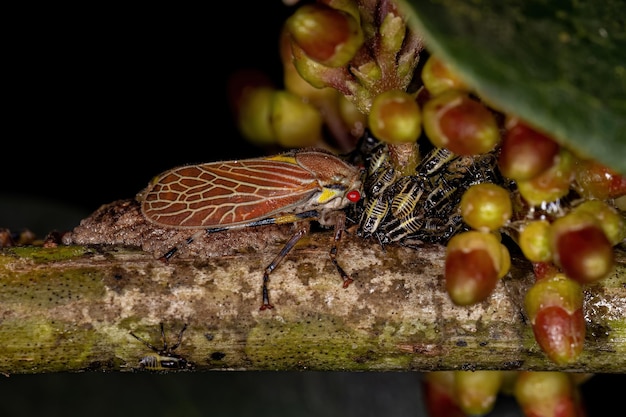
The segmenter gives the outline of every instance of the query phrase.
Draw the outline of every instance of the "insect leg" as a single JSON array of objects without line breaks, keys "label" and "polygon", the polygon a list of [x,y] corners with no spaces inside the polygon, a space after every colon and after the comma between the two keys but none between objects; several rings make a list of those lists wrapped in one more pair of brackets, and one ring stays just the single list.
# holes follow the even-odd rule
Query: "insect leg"
[{"label": "insect leg", "polygon": [[[187,323],[185,323],[180,331],[178,335],[177,342],[169,349],[172,351],[178,348],[182,342],[183,334],[187,327]],[[161,327],[163,330],[163,327],[161,323]]]},{"label": "insect leg", "polygon": [[160,330],[163,347],[163,350],[166,351],[168,350],[167,342],[164,329],[164,325],[163,322],[160,322]]},{"label": "insect leg", "polygon": [[298,241],[308,232],[308,226],[304,226],[299,228],[284,246],[279,253],[266,268],[263,275],[262,294],[262,305],[260,310],[270,309],[274,307],[269,301],[268,286],[269,276],[275,269],[278,265],[293,248]]},{"label": "insect leg", "polygon": [[343,281],[343,288],[347,288],[353,281],[349,276],[337,262],[336,257],[338,249],[338,245],[341,238],[345,229],[345,224],[346,216],[344,212],[337,212],[336,215],[333,244],[330,250],[329,255],[332,262],[335,266],[341,277]]},{"label": "insect leg", "polygon": [[[134,333],[135,332],[129,331],[130,335],[145,345],[145,346],[154,351],[158,351],[161,350],[157,348],[147,341],[141,338]],[[163,329],[161,326],[161,330],[163,331]]]},{"label": "insect leg", "polygon": [[187,238],[184,242],[178,245],[173,247],[158,259],[164,263],[168,263],[169,261],[179,249],[179,247],[183,244],[187,245],[191,244],[194,240],[204,233],[215,232],[225,230],[226,229],[222,228],[218,229],[208,229],[199,231],[195,233],[191,236]]}]

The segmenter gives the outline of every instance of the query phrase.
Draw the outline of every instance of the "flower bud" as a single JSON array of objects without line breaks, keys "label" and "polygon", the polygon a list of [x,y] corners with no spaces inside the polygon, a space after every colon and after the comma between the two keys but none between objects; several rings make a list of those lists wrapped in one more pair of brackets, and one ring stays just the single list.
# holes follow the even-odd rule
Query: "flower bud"
[{"label": "flower bud", "polygon": [[450,68],[451,67],[432,54],[427,60],[422,69],[421,76],[425,87],[431,95],[437,95],[447,90],[468,90],[468,88],[464,81],[460,79],[455,71]]},{"label": "flower bud", "polygon": [[359,110],[353,102],[349,100],[342,94],[338,94],[337,101],[338,112],[341,119],[353,137],[361,137],[365,129],[368,125],[367,116]]},{"label": "flower bud", "polygon": [[576,390],[568,374],[561,372],[546,371],[542,372],[532,371],[521,371],[516,381],[514,394],[517,401],[525,416],[550,417],[580,417],[585,415]]},{"label": "flower bud", "polygon": [[626,176],[622,175],[594,160],[584,160],[578,159],[575,164],[575,177],[577,189],[582,196],[589,199],[594,198],[604,200],[612,198],[616,198],[626,195]]},{"label": "flower bud", "polygon": [[520,180],[516,181],[518,186],[519,192],[529,205],[534,206],[540,206],[545,203],[554,201],[567,195],[574,177],[573,166],[573,158],[572,153],[561,147],[558,155],[555,159],[555,163],[551,167],[529,180]]},{"label": "flower bud", "polygon": [[374,98],[368,118],[368,124],[374,136],[385,142],[393,144],[411,142],[416,142],[421,132],[421,112],[414,98],[406,92],[399,90],[388,90],[378,95]]},{"label": "flower bud", "polygon": [[545,220],[534,220],[525,224],[519,234],[519,246],[526,258],[532,262],[547,262],[551,261],[553,256],[550,243],[550,223]]},{"label": "flower bud", "polygon": [[238,127],[243,136],[254,144],[262,146],[275,143],[275,137],[271,121],[272,108],[274,95],[276,91],[273,87],[264,86],[252,89],[246,93],[240,102],[238,116]]},{"label": "flower bud", "polygon": [[486,153],[494,149],[500,139],[499,128],[493,114],[484,104],[469,97],[467,93],[456,90],[448,90],[429,99],[423,107],[423,117],[424,129],[430,141],[437,147],[444,147],[456,154],[463,155],[473,155]]},{"label": "flower bud", "polygon": [[595,216],[612,246],[616,245],[623,241],[626,237],[626,221],[622,215],[616,209],[605,202],[600,200],[587,200],[574,208],[574,212],[585,212]]},{"label": "flower bud", "polygon": [[502,187],[492,183],[480,183],[471,186],[466,190],[462,196],[460,204],[461,213],[465,222],[472,228],[483,231],[495,231],[506,224],[510,219],[512,215],[512,203],[510,197],[509,192]]},{"label": "flower bud", "polygon": [[329,100],[335,100],[340,94],[336,89],[329,87],[318,87],[314,86],[308,81],[304,79],[294,64],[291,40],[287,31],[283,29],[280,39],[280,50],[281,60],[283,64],[283,82],[285,89],[301,97],[306,98],[315,104]]},{"label": "flower bud", "polygon": [[445,267],[445,279],[446,289],[453,302],[458,305],[470,305],[482,301],[490,295],[496,286],[498,279],[507,273],[502,270],[511,264],[503,256],[502,244],[493,234],[474,231],[468,231],[456,235],[451,238],[447,245]]},{"label": "flower bud", "polygon": [[478,370],[476,371],[455,371],[455,390],[457,401],[462,410],[467,414],[476,416],[485,415],[492,411],[496,401],[498,393],[503,381],[503,375],[501,371],[496,370],[492,371],[488,370]]},{"label": "flower bud", "polygon": [[271,118],[271,123],[276,140],[279,145],[288,148],[294,148],[309,147],[317,145],[323,141],[322,134],[322,130],[323,120],[321,115],[315,107],[298,96],[287,91],[281,90],[274,94]]},{"label": "flower bud", "polygon": [[498,159],[498,165],[502,174],[507,177],[516,180],[529,180],[551,167],[554,163],[560,149],[560,145],[551,138],[535,130],[516,119],[509,119],[506,126],[507,130],[503,139]]},{"label": "flower bud", "polygon": [[327,6],[319,3],[301,5],[287,20],[285,24],[295,43],[313,60],[325,66],[332,67],[339,67],[347,65],[362,45],[364,40],[362,31],[359,22],[348,13]]},{"label": "flower bud", "polygon": [[457,403],[456,395],[454,385],[455,375],[455,371],[435,371],[425,373],[422,382],[422,388],[425,407],[429,417],[466,417],[466,415]]},{"label": "flower bud", "polygon": [[595,282],[604,278],[610,273],[614,265],[614,253],[613,248],[602,227],[593,215],[583,210],[575,210],[557,219],[551,224],[551,247],[554,263],[561,268],[568,277],[583,284]]},{"label": "flower bud", "polygon": [[249,99],[247,95],[261,87],[269,88],[270,89],[274,87],[270,77],[264,72],[254,69],[241,69],[233,73],[228,77],[227,84],[227,95],[230,108],[235,120],[239,121],[241,111],[243,107]]},{"label": "flower bud", "polygon": [[539,280],[530,288],[525,297],[525,308],[531,322],[536,341],[547,356],[554,362],[558,364],[566,364],[575,361],[583,350],[584,340],[586,331],[583,313],[583,293],[580,285],[562,274],[557,274],[553,277]]},{"label": "flower bud", "polygon": [[390,54],[396,55],[401,48],[405,37],[406,29],[405,19],[403,17],[393,13],[387,13],[380,25],[379,30],[381,41],[380,46],[383,52]]}]

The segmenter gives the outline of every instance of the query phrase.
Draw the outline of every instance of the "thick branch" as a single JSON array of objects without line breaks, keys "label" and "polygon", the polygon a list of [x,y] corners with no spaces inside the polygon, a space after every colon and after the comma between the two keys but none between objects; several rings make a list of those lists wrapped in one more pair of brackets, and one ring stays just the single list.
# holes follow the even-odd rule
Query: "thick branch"
[{"label": "thick branch", "polygon": [[[140,359],[152,353],[148,347],[130,335],[131,331],[159,348],[162,344],[158,324],[163,321],[170,346],[184,324],[188,323],[181,346],[175,351],[198,370],[218,369],[415,370],[471,369],[559,369],[590,372],[626,372],[626,256],[618,250],[616,272],[600,284],[586,288],[585,311],[588,327],[585,350],[578,362],[566,368],[556,368],[539,349],[523,311],[523,296],[533,280],[529,265],[521,259],[514,259],[511,273],[502,280],[489,300],[469,308],[452,305],[442,284],[444,251],[438,245],[416,250],[395,245],[382,249],[376,243],[346,235],[339,249],[338,260],[355,281],[345,289],[328,256],[331,233],[313,233],[294,249],[270,276],[270,297],[276,309],[260,311],[262,272],[282,246],[268,237],[266,249],[214,257],[174,257],[169,265],[158,260],[153,253],[109,244],[101,246],[13,247],[0,252],[0,341],[0,371],[7,374],[94,369],[126,371],[138,368]],[[223,246],[227,243],[227,235],[214,234]]]}]

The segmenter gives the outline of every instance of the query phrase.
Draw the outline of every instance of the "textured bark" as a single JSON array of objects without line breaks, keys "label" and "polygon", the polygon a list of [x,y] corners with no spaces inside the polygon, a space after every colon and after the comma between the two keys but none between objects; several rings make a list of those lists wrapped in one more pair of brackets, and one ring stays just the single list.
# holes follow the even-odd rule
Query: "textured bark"
[{"label": "textured bark", "polygon": [[[130,371],[140,368],[140,360],[155,353],[131,335],[131,331],[157,348],[163,347],[158,323],[164,323],[167,342],[174,344],[183,325],[187,324],[180,347],[159,357],[187,361],[187,369],[296,370],[430,370],[463,369],[560,370],[626,373],[626,257],[621,249],[616,252],[616,271],[601,283],[585,288],[585,313],[588,327],[584,351],[577,363],[560,368],[549,361],[537,345],[523,310],[523,296],[533,281],[530,264],[514,256],[512,270],[498,285],[487,301],[467,308],[452,305],[443,286],[444,249],[440,246],[426,246],[416,249],[399,246],[380,247],[377,243],[345,233],[336,258],[355,281],[346,289],[328,254],[333,233],[323,231],[310,233],[271,274],[269,288],[274,309],[260,312],[262,272],[280,250],[287,234],[285,230],[242,231],[243,235],[219,233],[200,238],[165,264],[152,251],[120,245],[130,237],[121,238],[119,215],[113,226],[98,231],[105,243],[98,245],[75,244],[90,235],[93,223],[88,219],[58,247],[11,247],[0,251],[0,371],[6,374],[89,370]],[[199,248],[211,245],[206,240],[233,253],[199,257]],[[247,243],[234,251],[229,243]],[[154,248],[166,243],[154,237]],[[126,232],[142,227],[139,223],[128,227]]]}]

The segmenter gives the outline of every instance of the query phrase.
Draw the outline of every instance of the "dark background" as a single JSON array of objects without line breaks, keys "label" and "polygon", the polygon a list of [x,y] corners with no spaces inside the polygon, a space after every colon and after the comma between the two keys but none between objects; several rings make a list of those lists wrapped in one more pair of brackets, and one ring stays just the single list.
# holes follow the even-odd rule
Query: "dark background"
[{"label": "dark background", "polygon": [[258,2],[212,2],[208,5],[179,7],[164,3],[142,8],[103,6],[77,9],[23,10],[10,46],[10,57],[4,60],[5,86],[8,92],[1,164],[0,195],[44,198],[56,203],[70,204],[90,213],[104,203],[134,196],[155,174],[177,165],[259,155],[261,150],[242,139],[235,127],[226,94],[227,78],[236,70],[247,68],[263,69],[279,86],[282,81],[278,47],[280,25],[293,9],[282,4],[280,0]]},{"label": "dark background", "polygon": [[[263,70],[280,86],[281,70],[277,45],[281,22],[293,11],[279,0],[265,1],[201,3],[197,5],[150,4],[144,8],[122,4],[46,6],[15,11],[3,61],[5,105],[0,166],[0,226],[16,231],[26,227],[41,235],[53,230],[68,230],[102,204],[133,197],[156,174],[175,165],[255,156],[265,152],[242,139],[235,127],[226,94],[227,79],[236,69],[253,68]],[[8,378],[0,377],[0,416],[63,415],[243,416],[423,416],[418,373],[252,372],[217,372],[205,374],[148,375],[91,373],[52,375],[15,375]],[[583,386],[591,416],[600,415],[600,407],[622,404],[607,389],[625,384],[623,376],[598,375]],[[503,398],[493,416],[520,416],[510,401]]]}]

